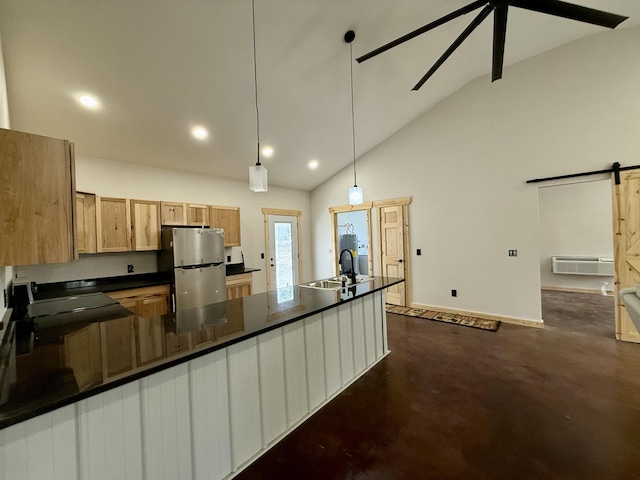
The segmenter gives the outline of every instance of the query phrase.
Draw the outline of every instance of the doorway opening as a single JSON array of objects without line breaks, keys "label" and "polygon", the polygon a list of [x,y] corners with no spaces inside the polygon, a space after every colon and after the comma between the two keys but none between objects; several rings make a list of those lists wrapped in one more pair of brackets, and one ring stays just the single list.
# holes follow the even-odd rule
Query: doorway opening
[{"label": "doorway opening", "polygon": [[612,234],[613,215],[611,206],[612,192],[609,177],[597,180],[541,186],[538,190],[540,246],[541,311],[545,327],[612,338],[616,338],[615,315],[615,288],[613,272],[601,275],[572,273],[553,273],[552,257],[592,257],[613,261],[614,253]]}]

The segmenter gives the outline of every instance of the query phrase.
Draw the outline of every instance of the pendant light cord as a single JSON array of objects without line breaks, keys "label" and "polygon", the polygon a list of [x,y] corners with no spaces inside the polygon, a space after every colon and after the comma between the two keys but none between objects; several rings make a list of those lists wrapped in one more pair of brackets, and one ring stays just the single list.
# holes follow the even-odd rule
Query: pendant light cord
[{"label": "pendant light cord", "polygon": [[260,130],[259,117],[258,98],[257,75],[256,45],[255,13],[255,7],[254,0],[252,0],[252,21],[253,43],[253,52],[254,74],[254,85],[256,118],[257,150],[257,161],[256,165],[260,165]]},{"label": "pendant light cord", "polygon": [[349,42],[350,54],[350,78],[351,100],[351,105],[352,127],[352,136],[353,158],[354,186],[357,187],[356,170],[356,164],[355,166],[356,158],[355,135],[355,128],[354,105],[353,82],[353,63],[352,44],[353,43]]}]

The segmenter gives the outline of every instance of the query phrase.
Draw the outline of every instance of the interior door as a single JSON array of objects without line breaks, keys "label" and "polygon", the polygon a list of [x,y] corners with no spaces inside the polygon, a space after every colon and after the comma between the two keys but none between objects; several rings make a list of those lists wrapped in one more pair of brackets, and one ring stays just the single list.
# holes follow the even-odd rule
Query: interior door
[{"label": "interior door", "polygon": [[286,215],[268,215],[268,251],[269,267],[268,290],[276,290],[285,289],[293,295],[293,286],[299,285],[299,256],[298,233],[298,217]]},{"label": "interior door", "polygon": [[618,295],[618,290],[629,287],[634,287],[640,283],[640,169],[620,172],[620,184],[616,186],[614,177],[612,189],[613,193],[614,244],[616,299],[615,315],[616,321],[616,339],[640,343],[640,335],[634,326],[623,304]]},{"label": "interior door", "polygon": [[[383,276],[390,277],[405,278],[406,269],[405,256],[404,225],[403,205],[393,205],[391,206],[382,206],[379,211],[380,219],[381,261]],[[405,285],[404,282],[387,289],[387,303],[403,306],[406,304]]]}]

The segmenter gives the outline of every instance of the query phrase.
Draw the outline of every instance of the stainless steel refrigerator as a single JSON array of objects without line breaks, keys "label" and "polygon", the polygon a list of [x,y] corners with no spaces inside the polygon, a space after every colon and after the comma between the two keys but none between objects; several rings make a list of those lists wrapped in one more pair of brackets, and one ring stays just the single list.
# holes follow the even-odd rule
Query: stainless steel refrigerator
[{"label": "stainless steel refrigerator", "polygon": [[171,272],[173,278],[172,287],[172,303],[173,311],[178,311],[219,302],[226,301],[226,274],[223,230],[215,228],[163,227],[161,234],[162,249],[158,258],[159,271]]}]

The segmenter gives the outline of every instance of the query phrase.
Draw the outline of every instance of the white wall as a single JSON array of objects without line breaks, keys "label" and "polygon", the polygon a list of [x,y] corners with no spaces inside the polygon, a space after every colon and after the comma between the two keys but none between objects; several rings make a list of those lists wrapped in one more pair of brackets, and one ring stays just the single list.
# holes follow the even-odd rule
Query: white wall
[{"label": "white wall", "polygon": [[[359,185],[363,187],[365,201],[412,196],[409,212],[412,273],[412,300],[416,303],[540,321],[540,256],[538,218],[538,187],[524,183],[528,179],[606,168],[617,160],[623,165],[637,165],[640,124],[640,29],[636,28],[593,35],[506,68],[503,79],[491,84],[488,75],[475,80],[360,158],[357,164]],[[312,192],[314,264],[316,278],[331,273],[330,220],[327,207],[343,204],[351,180],[351,171],[349,167]],[[411,95],[428,95],[429,83]],[[508,249],[518,249],[518,257],[507,257]],[[456,299],[450,296],[451,289],[459,290]],[[415,248],[422,248],[422,256],[415,256]]]},{"label": "white wall", "polygon": [[[265,251],[263,207],[302,210],[302,257],[304,281],[310,279],[311,265],[310,228],[310,196],[308,192],[272,187],[265,193],[253,193],[248,190],[248,177],[246,182],[223,179],[85,156],[76,156],[77,190],[105,196],[155,200],[174,201],[240,207],[242,248],[246,266],[262,269],[253,274],[254,293],[266,290],[265,262],[259,255]],[[136,274],[155,270],[155,253],[128,253],[119,255],[115,254],[83,256],[80,261],[52,266],[18,267],[18,275],[28,274],[32,280],[46,282],[117,275],[126,275],[126,265],[134,262]]]},{"label": "white wall", "polygon": [[555,287],[575,289],[599,290],[605,281],[607,290],[613,290],[614,284],[613,276],[608,277],[579,275],[553,274],[550,256],[578,255],[582,256],[613,257],[613,229],[611,179],[558,185],[543,186],[539,190],[540,257],[541,281],[542,287]]}]

